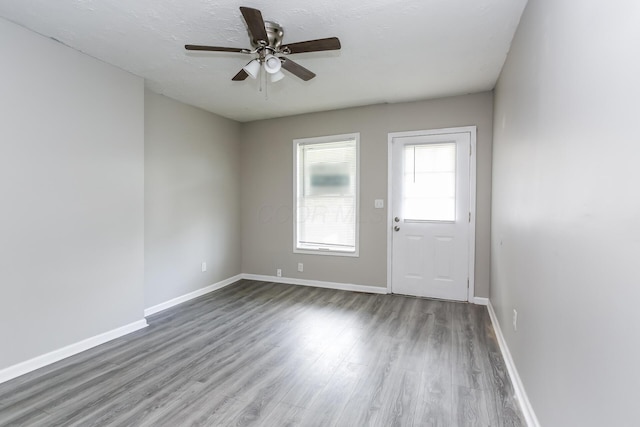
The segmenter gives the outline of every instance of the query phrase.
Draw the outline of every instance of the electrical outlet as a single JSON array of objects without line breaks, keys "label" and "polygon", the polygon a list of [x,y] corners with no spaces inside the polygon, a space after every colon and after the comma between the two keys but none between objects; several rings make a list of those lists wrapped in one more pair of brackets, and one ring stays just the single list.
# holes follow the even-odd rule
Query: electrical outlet
[{"label": "electrical outlet", "polygon": [[298,272],[303,272],[303,263],[298,263],[297,270],[298,268]]},{"label": "electrical outlet", "polygon": [[207,270],[207,266],[206,262],[202,262],[201,264],[201,268],[202,272],[206,272]]},{"label": "electrical outlet", "polygon": [[281,269],[277,269],[276,273],[277,277],[282,277],[282,271]]},{"label": "electrical outlet", "polygon": [[517,331],[517,328],[518,314],[516,309],[513,309],[513,327],[514,331]]}]

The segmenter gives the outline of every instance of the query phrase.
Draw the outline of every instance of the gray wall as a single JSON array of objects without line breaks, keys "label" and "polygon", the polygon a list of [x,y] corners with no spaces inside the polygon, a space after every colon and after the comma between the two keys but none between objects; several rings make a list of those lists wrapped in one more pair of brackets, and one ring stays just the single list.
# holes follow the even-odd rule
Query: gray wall
[{"label": "gray wall", "polygon": [[144,103],[143,80],[0,19],[0,175],[0,369],[142,319],[143,315],[143,186]]},{"label": "gray wall", "polygon": [[[239,123],[215,115],[146,90],[145,95],[145,307],[149,307],[197,290],[241,273],[239,193],[240,164]],[[207,262],[207,272],[200,271],[202,261]]]},{"label": "gray wall", "polygon": [[[287,277],[385,287],[387,250],[386,208],[382,210],[373,208],[374,198],[387,199],[387,149],[389,132],[417,130],[472,125],[478,125],[477,226],[476,257],[476,296],[489,296],[489,246],[490,224],[492,116],[492,93],[483,93],[421,102],[373,106],[310,114],[243,124],[241,160],[242,272],[252,274],[275,275],[277,268],[283,268],[283,276]],[[292,190],[293,180],[293,139],[346,133],[360,132],[361,188],[360,258],[293,254]],[[297,262],[304,262],[304,273],[297,273]]]},{"label": "gray wall", "polygon": [[[637,406],[640,351],[639,331],[640,270],[636,267],[640,250],[640,198],[636,187],[640,180],[640,145],[636,123],[640,114],[638,103],[640,96],[640,6],[636,0],[614,1],[594,0],[582,3],[553,0],[531,0],[526,8],[496,89],[495,100],[491,300],[535,413],[543,426],[629,426],[638,424]],[[517,333],[511,326],[512,309],[518,309],[519,319]]]}]

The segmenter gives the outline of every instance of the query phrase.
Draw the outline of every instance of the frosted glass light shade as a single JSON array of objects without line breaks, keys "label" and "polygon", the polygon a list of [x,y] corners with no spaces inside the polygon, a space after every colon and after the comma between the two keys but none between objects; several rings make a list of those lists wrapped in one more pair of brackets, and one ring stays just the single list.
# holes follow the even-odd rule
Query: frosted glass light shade
[{"label": "frosted glass light shade", "polygon": [[251,78],[256,79],[259,73],[260,67],[260,62],[255,59],[251,61],[248,64],[243,67],[244,70]]},{"label": "frosted glass light shade", "polygon": [[280,71],[281,66],[281,62],[280,59],[273,55],[268,55],[265,57],[264,66],[266,71],[270,74],[274,74]]},{"label": "frosted glass light shade", "polygon": [[270,78],[271,82],[275,83],[275,82],[279,81],[285,77],[285,75],[280,70],[275,73],[270,75]]}]

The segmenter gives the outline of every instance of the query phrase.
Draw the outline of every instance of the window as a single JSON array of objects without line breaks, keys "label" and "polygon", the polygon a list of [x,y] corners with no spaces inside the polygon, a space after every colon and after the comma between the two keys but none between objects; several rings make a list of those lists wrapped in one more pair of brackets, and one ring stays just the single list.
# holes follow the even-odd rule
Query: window
[{"label": "window", "polygon": [[403,208],[405,220],[428,221],[455,221],[456,179],[456,142],[446,142],[437,144],[407,145],[404,149],[404,181]]},{"label": "window", "polygon": [[294,140],[294,200],[296,220],[294,224],[294,252],[330,255],[358,256],[359,174],[359,133],[352,134]]}]

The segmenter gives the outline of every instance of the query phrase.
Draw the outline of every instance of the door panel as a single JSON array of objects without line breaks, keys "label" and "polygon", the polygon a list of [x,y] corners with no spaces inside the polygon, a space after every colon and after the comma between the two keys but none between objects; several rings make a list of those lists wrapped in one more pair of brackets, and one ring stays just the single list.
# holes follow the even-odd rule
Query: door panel
[{"label": "door panel", "polygon": [[467,300],[468,296],[470,192],[470,153],[471,135],[468,131],[457,133],[396,136],[391,139],[392,171],[391,176],[391,208],[394,219],[393,223],[391,259],[391,285],[392,293],[457,300]]},{"label": "door panel", "polygon": [[435,280],[454,280],[454,274],[453,269],[454,265],[454,239],[449,236],[437,236],[434,241],[435,257]]},{"label": "door panel", "polygon": [[423,236],[415,235],[406,235],[406,242],[408,254],[406,276],[412,278],[417,279],[421,279],[425,277],[424,264],[424,247]]}]

